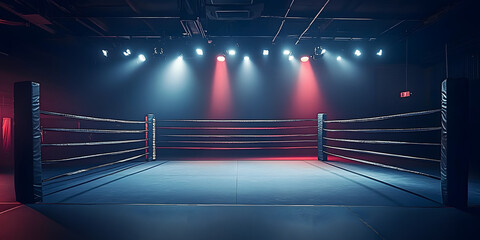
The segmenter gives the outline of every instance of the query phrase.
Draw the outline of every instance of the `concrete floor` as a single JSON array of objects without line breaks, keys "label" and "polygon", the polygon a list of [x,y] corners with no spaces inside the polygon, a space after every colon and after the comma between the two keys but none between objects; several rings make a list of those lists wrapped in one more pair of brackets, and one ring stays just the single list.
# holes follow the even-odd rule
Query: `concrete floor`
[{"label": "concrete floor", "polygon": [[[106,175],[102,172],[46,185],[44,204],[21,205],[12,201],[11,194],[2,194],[0,201],[0,239],[105,239],[472,239],[480,236],[480,211],[476,206],[466,210],[442,207],[439,181],[398,171],[332,161],[332,165],[316,161],[157,161],[144,163],[131,163],[108,171],[119,170],[114,174]],[[480,197],[479,189],[470,189],[470,205],[478,205]],[[385,182],[390,185],[343,170],[335,166],[344,167]]]}]

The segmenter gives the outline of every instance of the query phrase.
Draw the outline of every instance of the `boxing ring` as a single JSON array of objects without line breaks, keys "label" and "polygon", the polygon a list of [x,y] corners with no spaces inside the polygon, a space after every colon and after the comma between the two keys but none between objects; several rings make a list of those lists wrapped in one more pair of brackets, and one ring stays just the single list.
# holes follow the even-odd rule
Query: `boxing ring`
[{"label": "boxing ring", "polygon": [[[17,200],[24,203],[49,202],[140,203],[163,204],[275,204],[279,205],[312,204],[378,205],[449,206],[463,207],[467,205],[468,191],[467,187],[468,170],[462,141],[466,134],[460,94],[449,94],[449,112],[447,112],[446,89],[457,92],[462,86],[445,82],[441,109],[353,119],[328,119],[326,113],[319,113],[315,119],[157,119],[154,114],[146,114],[145,119],[130,120],[87,116],[43,110],[40,106],[39,84],[30,82],[17,83],[15,87],[15,124],[18,129],[15,133],[15,184]],[[313,159],[302,159],[298,161],[250,161],[237,158],[232,161],[174,161],[163,157],[173,150],[176,157],[186,153],[197,157],[199,153],[217,151],[234,154],[238,151],[248,151],[253,154],[272,150],[279,155],[292,151],[304,151],[318,155]],[[419,122],[434,122],[428,126],[417,126]],[[410,147],[417,149],[411,153],[404,153]]]}]

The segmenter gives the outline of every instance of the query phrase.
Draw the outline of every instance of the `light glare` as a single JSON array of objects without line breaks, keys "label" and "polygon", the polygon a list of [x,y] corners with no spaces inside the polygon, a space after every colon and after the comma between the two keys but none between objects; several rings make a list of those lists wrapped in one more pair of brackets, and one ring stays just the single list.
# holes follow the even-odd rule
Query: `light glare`
[{"label": "light glare", "polygon": [[146,60],[146,59],[145,55],[141,54],[137,56],[139,57],[138,58],[140,62],[145,62]]},{"label": "light glare", "polygon": [[342,57],[341,56],[337,56],[336,60],[339,61],[343,60],[342,59]]},{"label": "light glare", "polygon": [[248,60],[246,61],[250,60],[249,56],[244,56],[244,60]]},{"label": "light glare", "polygon": [[283,53],[285,55],[290,55],[291,53],[291,51],[289,50],[284,50]]},{"label": "light glare", "polygon": [[108,50],[102,50],[103,55],[106,57],[108,57]]},{"label": "light glare", "polygon": [[383,52],[383,51],[381,48],[376,54],[376,55],[381,56],[382,56]]},{"label": "light glare", "polygon": [[197,55],[203,55],[204,54],[202,49],[198,48],[196,50]]},{"label": "light glare", "polygon": [[228,51],[228,54],[233,56],[234,55],[236,54],[236,51],[232,49]]},{"label": "light glare", "polygon": [[295,58],[291,55],[288,57],[289,61],[293,61],[294,59]]},{"label": "light glare", "polygon": [[362,54],[360,50],[356,49],[354,53],[356,56],[361,56],[361,54]]},{"label": "light glare", "polygon": [[305,56],[301,57],[300,61],[301,59],[301,62],[305,62],[309,61],[309,57],[308,56]]},{"label": "light glare", "polygon": [[265,50],[267,49],[263,50],[263,55],[265,56],[269,55],[269,50]]},{"label": "light glare", "polygon": [[128,49],[126,49],[123,53],[124,56],[128,56],[131,55],[131,51]]},{"label": "light glare", "polygon": [[225,56],[221,55],[217,57],[217,61],[222,62],[226,61],[225,60]]}]

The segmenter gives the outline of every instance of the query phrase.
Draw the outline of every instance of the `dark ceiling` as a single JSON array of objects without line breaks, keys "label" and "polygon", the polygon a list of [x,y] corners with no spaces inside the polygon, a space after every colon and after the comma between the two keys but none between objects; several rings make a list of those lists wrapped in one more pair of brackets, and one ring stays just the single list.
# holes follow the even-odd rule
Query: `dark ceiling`
[{"label": "dark ceiling", "polygon": [[410,32],[413,32],[435,21],[464,2],[459,0],[282,0],[112,0],[39,0],[35,1],[19,0],[0,1],[0,29],[18,34],[27,28],[31,31],[38,31],[40,35],[52,38],[70,37],[113,38],[199,38],[210,39],[230,37],[247,37],[267,39],[273,41],[290,40],[294,42],[312,39],[319,39],[323,41],[373,41],[381,38],[400,39]]}]

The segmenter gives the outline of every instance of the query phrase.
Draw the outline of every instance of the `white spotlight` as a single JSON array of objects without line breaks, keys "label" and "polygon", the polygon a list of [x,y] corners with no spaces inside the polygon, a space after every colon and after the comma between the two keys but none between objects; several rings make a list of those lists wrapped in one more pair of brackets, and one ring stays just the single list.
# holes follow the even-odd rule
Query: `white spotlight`
[{"label": "white spotlight", "polygon": [[354,53],[356,56],[361,56],[361,54],[362,54],[360,50],[356,49]]},{"label": "white spotlight", "polygon": [[108,57],[108,50],[102,50],[103,55],[106,57]]},{"label": "white spotlight", "polygon": [[342,59],[342,57],[341,56],[337,56],[336,60],[339,61],[343,60]]},{"label": "white spotlight", "polygon": [[383,52],[382,48],[381,50],[380,48],[379,50],[376,54],[376,55],[381,56],[382,56]]},{"label": "white spotlight", "polygon": [[293,61],[294,59],[294,58],[291,54],[288,58],[289,61]]},{"label": "white spotlight", "polygon": [[325,55],[326,49],[322,49],[321,52],[322,56],[324,53]]},{"label": "white spotlight", "polygon": [[230,50],[228,50],[228,54],[233,56],[234,55],[236,54],[236,51],[232,49]]},{"label": "white spotlight", "polygon": [[196,50],[197,55],[203,55],[204,53],[202,49],[198,48]]},{"label": "white spotlight", "polygon": [[177,60],[183,60],[183,55],[179,55],[177,58]]},{"label": "white spotlight", "polygon": [[131,55],[131,51],[128,49],[126,49],[123,53],[124,56],[128,56]]},{"label": "white spotlight", "polygon": [[146,59],[145,55],[141,54],[139,55],[138,56],[138,60],[141,62],[145,62],[146,60]]},{"label": "white spotlight", "polygon": [[244,60],[246,60],[246,61],[250,60],[249,56],[244,56]]},{"label": "white spotlight", "polygon": [[265,49],[264,51],[263,49],[263,55],[265,56],[269,55],[269,50]]},{"label": "white spotlight", "polygon": [[284,50],[283,53],[285,55],[290,55],[291,53],[291,51],[289,50]]}]

